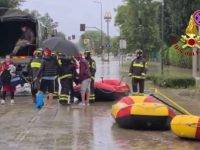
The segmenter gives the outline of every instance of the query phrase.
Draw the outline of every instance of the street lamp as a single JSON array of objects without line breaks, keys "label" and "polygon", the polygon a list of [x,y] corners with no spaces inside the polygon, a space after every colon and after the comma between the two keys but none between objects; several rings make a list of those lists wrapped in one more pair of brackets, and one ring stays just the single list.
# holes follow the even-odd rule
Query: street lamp
[{"label": "street lamp", "polygon": [[109,23],[110,23],[112,18],[111,13],[112,12],[106,12],[104,18],[107,24],[107,33],[108,41],[107,45],[108,53],[108,62],[109,60],[109,56],[110,42],[109,29]]},{"label": "street lamp", "polygon": [[92,1],[95,3],[99,4],[101,9],[100,16],[100,18],[101,22],[100,20],[101,24],[101,36],[100,34],[101,38],[101,42],[100,40],[101,46],[101,52],[103,52],[103,30],[102,32],[103,28],[103,22],[102,18],[103,14],[103,6],[101,0],[99,1]]}]

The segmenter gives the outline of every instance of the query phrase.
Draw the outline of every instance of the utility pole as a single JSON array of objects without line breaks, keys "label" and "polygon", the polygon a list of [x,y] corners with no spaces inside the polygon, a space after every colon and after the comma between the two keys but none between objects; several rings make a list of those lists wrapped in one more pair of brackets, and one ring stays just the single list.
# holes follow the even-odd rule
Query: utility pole
[{"label": "utility pole", "polygon": [[162,31],[161,32],[162,36],[161,34],[162,39],[162,43],[161,54],[161,74],[164,74],[164,57],[163,59],[164,55],[164,0],[162,0]]},{"label": "utility pole", "polygon": [[104,18],[107,24],[107,35],[108,39],[107,46],[108,58],[108,62],[109,60],[110,46],[110,41],[109,28],[109,23],[110,23],[112,18],[111,13],[112,12],[106,12]]}]

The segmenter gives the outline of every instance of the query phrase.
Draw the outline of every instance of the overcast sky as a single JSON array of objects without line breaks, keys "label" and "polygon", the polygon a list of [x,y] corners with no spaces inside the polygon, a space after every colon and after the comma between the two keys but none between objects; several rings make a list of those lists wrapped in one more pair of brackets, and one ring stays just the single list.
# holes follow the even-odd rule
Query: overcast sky
[{"label": "overcast sky", "polygon": [[[65,32],[64,33],[68,36],[74,34],[78,36],[81,34],[79,30],[80,29],[79,25],[81,24],[79,23],[84,23],[88,26],[95,26],[99,28],[100,28],[100,4],[94,3],[94,0],[27,0],[27,2],[24,2],[21,7],[23,9],[37,10],[42,14],[48,12],[53,19],[58,22],[59,22],[59,31]],[[102,0],[103,8],[103,13],[104,15],[106,11],[111,11],[113,19],[110,25],[110,34],[113,36],[118,35],[118,31],[116,27],[114,25],[114,18],[115,14],[114,9],[115,8],[122,4],[122,0]],[[106,31],[106,25],[104,19],[103,22],[103,30]],[[99,1],[101,0],[96,0]]]}]

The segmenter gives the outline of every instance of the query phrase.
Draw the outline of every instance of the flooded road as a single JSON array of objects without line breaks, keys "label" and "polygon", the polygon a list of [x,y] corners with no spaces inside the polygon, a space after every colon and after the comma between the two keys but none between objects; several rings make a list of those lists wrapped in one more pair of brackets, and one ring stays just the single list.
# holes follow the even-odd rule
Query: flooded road
[{"label": "flooded road", "polygon": [[[141,150],[145,149],[150,150],[200,150],[200,142],[196,141],[186,140],[181,139],[175,136],[169,131],[145,131],[127,130],[119,128],[115,123],[114,119],[111,116],[111,107],[114,102],[107,102],[95,103],[88,107],[82,107],[75,105],[67,107],[60,105],[55,100],[53,109],[48,109],[44,108],[39,111],[34,108],[30,97],[16,97],[16,104],[12,107],[8,102],[5,106],[0,106],[0,149],[5,150],[79,150]],[[111,63],[102,63],[99,59],[97,66],[105,70],[101,72],[98,68],[97,77],[98,79],[102,76],[110,78],[112,77],[120,78],[119,71],[119,63],[115,61]]]}]

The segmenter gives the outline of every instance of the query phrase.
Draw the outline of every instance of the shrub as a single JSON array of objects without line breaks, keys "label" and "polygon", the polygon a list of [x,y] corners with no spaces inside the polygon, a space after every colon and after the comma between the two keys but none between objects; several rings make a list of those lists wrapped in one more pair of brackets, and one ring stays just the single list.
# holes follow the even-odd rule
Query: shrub
[{"label": "shrub", "polygon": [[[168,65],[169,64],[175,66],[187,68],[191,68],[192,66],[192,57],[185,54],[183,54],[179,51],[177,49],[176,50],[174,45],[173,44],[172,46],[168,48],[165,52],[166,56],[165,59],[165,63],[166,61]],[[184,43],[178,42],[177,45],[181,48],[183,44]],[[183,50],[186,52],[189,51],[193,51],[189,48]]]},{"label": "shrub", "polygon": [[155,74],[157,75],[149,75],[148,74],[147,79],[153,81],[154,84],[159,86],[162,87],[177,88],[187,88],[193,86],[195,86],[195,79],[191,77],[179,77],[167,76],[159,74]]}]

